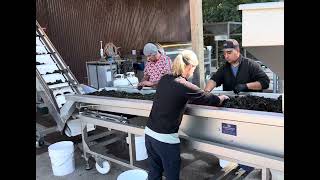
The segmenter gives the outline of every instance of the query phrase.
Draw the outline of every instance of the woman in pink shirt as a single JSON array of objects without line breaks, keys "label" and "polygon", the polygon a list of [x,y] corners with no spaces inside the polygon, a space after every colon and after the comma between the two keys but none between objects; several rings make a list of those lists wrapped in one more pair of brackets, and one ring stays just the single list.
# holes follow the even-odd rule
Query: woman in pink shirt
[{"label": "woman in pink shirt", "polygon": [[153,87],[157,87],[156,86],[163,75],[171,73],[171,61],[170,57],[160,53],[160,52],[156,45],[152,43],[147,43],[144,47],[143,53],[147,58],[147,62],[144,71],[144,76],[140,83],[138,84],[138,88],[141,89],[145,86]]}]

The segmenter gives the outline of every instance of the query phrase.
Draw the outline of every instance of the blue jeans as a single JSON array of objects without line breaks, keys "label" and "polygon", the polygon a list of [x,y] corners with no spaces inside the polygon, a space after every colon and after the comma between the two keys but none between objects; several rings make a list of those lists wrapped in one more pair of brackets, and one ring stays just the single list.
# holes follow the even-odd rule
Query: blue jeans
[{"label": "blue jeans", "polygon": [[147,151],[148,157],[149,167],[148,180],[160,180],[162,179],[162,175],[163,171],[167,180],[179,180],[180,168],[181,163],[180,152],[180,143],[176,144],[170,144],[161,142],[147,135],[145,135],[145,143]]}]

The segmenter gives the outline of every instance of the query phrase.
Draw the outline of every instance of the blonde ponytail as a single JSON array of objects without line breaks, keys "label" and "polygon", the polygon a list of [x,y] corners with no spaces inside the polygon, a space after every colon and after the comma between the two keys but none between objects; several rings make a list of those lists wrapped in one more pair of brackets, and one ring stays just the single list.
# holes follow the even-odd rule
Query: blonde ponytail
[{"label": "blonde ponytail", "polygon": [[197,66],[198,64],[198,60],[196,55],[193,51],[189,50],[185,50],[178,54],[178,55],[174,60],[172,66],[172,74],[176,76],[178,76],[182,74],[186,66],[187,65],[192,64],[190,65]]}]

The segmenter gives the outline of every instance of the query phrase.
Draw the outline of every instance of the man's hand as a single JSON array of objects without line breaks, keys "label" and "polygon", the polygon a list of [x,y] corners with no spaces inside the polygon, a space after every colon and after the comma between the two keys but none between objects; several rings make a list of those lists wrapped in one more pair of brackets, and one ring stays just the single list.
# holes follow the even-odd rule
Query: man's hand
[{"label": "man's hand", "polygon": [[245,84],[239,84],[235,86],[234,90],[233,90],[235,94],[238,94],[243,91],[247,91],[248,90],[248,86]]},{"label": "man's hand", "polygon": [[204,89],[205,92],[211,92],[216,86],[216,82],[210,79],[211,80],[208,80],[206,87]]}]

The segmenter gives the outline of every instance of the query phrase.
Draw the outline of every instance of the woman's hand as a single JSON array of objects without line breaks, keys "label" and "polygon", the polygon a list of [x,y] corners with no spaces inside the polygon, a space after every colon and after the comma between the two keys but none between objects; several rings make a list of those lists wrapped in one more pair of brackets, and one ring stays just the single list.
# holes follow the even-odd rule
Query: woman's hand
[{"label": "woman's hand", "polygon": [[154,85],[152,82],[148,81],[143,81],[139,83],[138,86],[149,86],[150,87]]},{"label": "woman's hand", "polygon": [[222,104],[224,100],[229,99],[231,99],[227,96],[225,95],[222,95],[218,96],[220,100],[220,104],[218,105],[221,105]]}]

